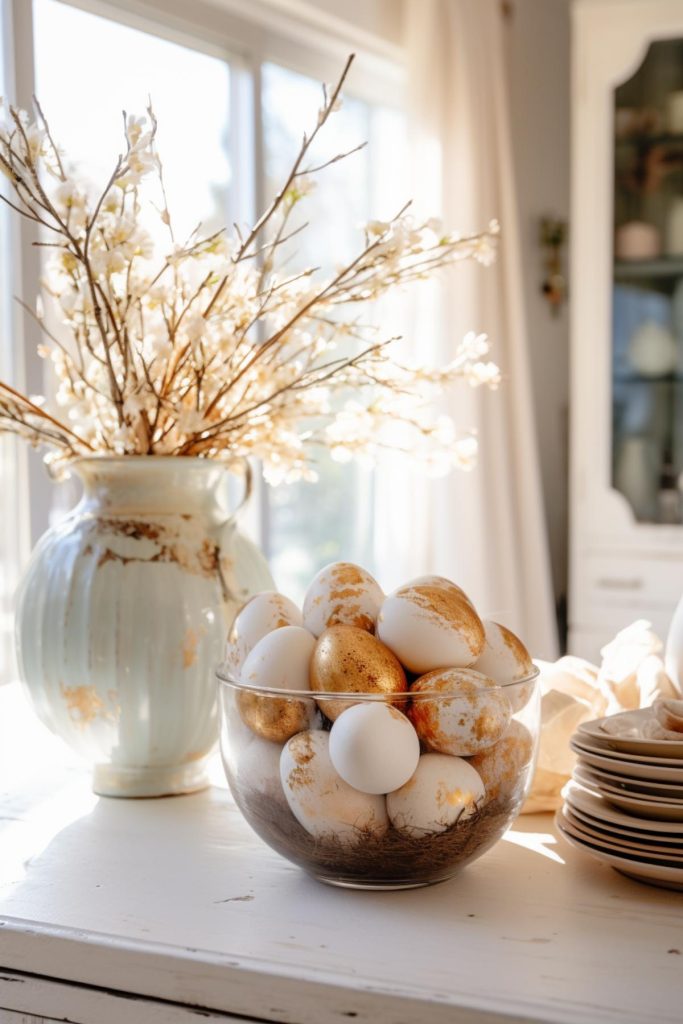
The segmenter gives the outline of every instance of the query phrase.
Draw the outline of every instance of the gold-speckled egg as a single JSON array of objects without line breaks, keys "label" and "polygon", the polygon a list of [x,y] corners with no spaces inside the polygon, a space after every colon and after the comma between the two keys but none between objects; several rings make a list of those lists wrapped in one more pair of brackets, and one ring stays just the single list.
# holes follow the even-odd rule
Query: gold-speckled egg
[{"label": "gold-speckled egg", "polygon": [[510,629],[494,621],[484,620],[485,640],[483,650],[472,668],[494,679],[501,685],[515,683],[507,689],[506,694],[515,713],[523,708],[528,702],[534,691],[535,679],[527,679],[536,671],[530,655],[523,643]]},{"label": "gold-speckled egg", "polygon": [[374,632],[376,618],[384,598],[384,593],[373,576],[361,567],[349,562],[335,562],[320,570],[307,589],[303,605],[303,618],[305,627],[315,636],[320,636],[327,627],[339,624],[352,625],[370,632]]},{"label": "gold-speckled egg", "polygon": [[407,669],[420,675],[444,667],[470,667],[481,654],[484,644],[484,627],[474,607],[454,586],[445,581],[445,585],[436,582],[407,584],[389,595],[382,604],[376,623],[376,636],[389,647]]},{"label": "gold-speckled egg", "polygon": [[408,587],[423,586],[436,587],[448,590],[457,595],[474,607],[473,603],[469,597],[463,589],[448,578],[436,575],[426,575],[416,578],[407,583],[401,589]]},{"label": "gold-speckled egg", "polygon": [[[412,684],[410,691],[415,698],[411,703],[408,714],[423,744],[431,751],[465,757],[478,753],[492,746],[500,739],[507,729],[511,716],[510,704],[501,689],[492,679],[472,670],[455,668],[431,672],[421,677]],[[418,697],[421,692],[437,691],[445,696],[431,699]]]},{"label": "gold-speckled egg", "polygon": [[513,796],[522,796],[526,770],[532,759],[533,753],[533,741],[530,733],[519,721],[512,720],[505,734],[494,746],[485,751],[470,758],[469,762],[479,774],[484,783],[488,800],[503,799]]},{"label": "gold-speckled egg", "polygon": [[313,700],[299,700],[292,698],[282,698],[254,693],[244,690],[237,693],[237,703],[240,715],[245,724],[257,735],[272,742],[283,743],[296,734],[313,726],[315,722],[315,706]]},{"label": "gold-speckled egg", "polygon": [[[317,641],[311,662],[311,689],[329,692],[370,693],[404,693],[407,688],[406,678],[402,666],[392,652],[371,634],[360,628],[347,625],[335,625],[324,631]],[[334,700],[320,700],[320,708],[328,718],[334,720],[354,701]],[[398,701],[393,701],[397,706],[401,706]]]},{"label": "gold-speckled egg", "polygon": [[361,846],[369,839],[380,839],[385,833],[389,825],[384,795],[362,793],[345,782],[334,768],[329,755],[329,733],[319,730],[310,730],[293,737],[283,749],[280,760],[280,778],[285,797],[292,813],[306,831],[321,843],[348,846]]}]

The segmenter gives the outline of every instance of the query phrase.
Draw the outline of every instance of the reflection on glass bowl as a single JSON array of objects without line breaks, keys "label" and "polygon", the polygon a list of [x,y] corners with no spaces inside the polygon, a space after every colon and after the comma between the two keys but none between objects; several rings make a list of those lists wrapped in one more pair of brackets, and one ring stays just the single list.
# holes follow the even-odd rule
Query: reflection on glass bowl
[{"label": "reflection on glass bowl", "polygon": [[[293,691],[245,686],[220,669],[221,753],[227,778],[237,806],[257,834],[276,851],[324,882],[348,887],[385,889],[415,887],[445,880],[496,842],[518,814],[530,785],[538,745],[540,710],[538,673],[517,682],[488,689],[489,707],[505,713],[480,716],[475,729],[462,729],[463,717],[454,718],[454,692],[428,690],[404,694],[349,694]],[[384,724],[391,718],[412,722],[421,737],[415,752],[417,767],[405,783],[390,793],[380,792],[382,772],[377,773]],[[257,734],[260,719],[271,722],[280,717],[297,729],[285,743],[275,743]],[[352,734],[350,744],[334,743],[333,730],[338,734],[351,712],[356,720],[364,719],[364,732]],[[451,734],[447,754],[438,727],[447,729],[449,723],[463,735],[454,746]],[[328,704],[337,707],[342,696],[349,705],[333,722],[325,715]],[[359,707],[387,708],[386,714],[357,712]],[[348,770],[356,786],[345,781],[336,769]],[[393,755],[385,744],[381,760]],[[343,762],[340,751],[356,760]],[[365,770],[364,790],[357,788]],[[431,731],[420,728],[431,721]],[[470,753],[479,744],[479,753]]]}]

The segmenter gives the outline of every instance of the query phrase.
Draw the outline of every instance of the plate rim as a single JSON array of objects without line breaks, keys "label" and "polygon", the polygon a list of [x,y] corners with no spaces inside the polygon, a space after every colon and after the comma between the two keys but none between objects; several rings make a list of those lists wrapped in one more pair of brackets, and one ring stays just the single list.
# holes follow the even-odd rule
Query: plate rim
[{"label": "plate rim", "polygon": [[[655,849],[651,849],[643,845],[636,849],[629,848],[638,844],[629,844],[627,840],[622,844],[616,840],[604,839],[599,836],[595,836],[595,842],[591,844],[608,850],[613,849],[622,850],[625,855],[630,856],[640,855],[644,858],[651,856],[655,863],[664,862],[674,864],[679,862],[683,870],[683,848],[679,856],[669,850],[661,853]],[[574,829],[579,832],[579,839],[583,839],[582,832],[585,832],[586,842],[591,843],[591,833],[587,832],[567,818],[562,809],[558,809],[556,813],[558,820],[558,826],[564,820],[569,830]]]},{"label": "plate rim", "polygon": [[570,739],[570,745],[577,745],[583,753],[583,749],[589,753],[595,752],[598,756],[602,756],[609,760],[611,754],[621,755],[612,760],[622,760],[628,763],[679,770],[683,777],[683,758],[638,757],[637,755],[622,751],[616,751],[609,747],[592,749],[590,744],[582,743],[581,739],[577,739],[578,729]]},{"label": "plate rim", "polygon": [[[601,758],[598,767],[604,767],[608,765],[621,765],[623,770],[614,769],[615,773],[631,778],[644,778],[662,781],[661,773],[672,772],[671,767],[667,768],[663,766],[650,764],[642,762],[627,762],[617,758],[605,757],[603,753],[598,753],[579,746],[572,740],[569,747],[579,756],[584,757],[590,765],[589,758]],[[673,771],[683,780],[683,769],[674,768]]]},{"label": "plate rim", "polygon": [[[618,819],[627,819],[621,822],[625,827],[632,827],[639,831],[654,832],[669,832],[673,834],[683,836],[683,823],[660,821],[652,819],[642,819],[614,808],[600,796],[594,796],[578,785],[573,783],[566,791],[565,800],[571,805],[572,794],[578,793],[580,800],[584,795],[589,798],[588,802],[590,807],[591,801],[597,801],[599,805],[608,804],[606,807],[599,806],[596,814],[590,810],[583,812],[594,817],[598,822],[604,820],[609,821],[610,817],[601,817],[600,811],[606,811],[608,815],[617,816],[617,825],[620,823]],[[581,809],[580,804],[576,804]]]},{"label": "plate rim", "polygon": [[683,781],[679,784],[675,783],[667,784],[663,782],[652,781],[648,779],[633,778],[609,771],[583,762],[580,756],[575,767],[579,767],[583,770],[598,777],[605,776],[604,784],[615,784],[630,785],[638,789],[643,788],[643,792],[646,793],[651,789],[661,789],[674,790],[681,793],[681,800],[683,800]]},{"label": "plate rim", "polygon": [[[683,836],[676,836],[668,834],[652,833],[641,835],[625,830],[621,830],[619,826],[611,826],[606,823],[600,822],[585,815],[576,808],[569,805],[565,802],[560,809],[565,815],[569,814],[587,829],[596,829],[598,833],[605,832],[609,837],[611,833],[616,833],[615,838],[631,839],[645,845],[669,845],[674,849],[680,849],[683,855]],[[680,838],[680,844],[676,846],[670,844],[675,844]]]},{"label": "plate rim", "polygon": [[590,844],[585,844],[568,833],[556,821],[556,827],[567,842],[611,866],[624,869],[632,875],[638,875],[638,866],[650,869],[656,873],[644,877],[657,878],[661,880],[677,882],[683,886],[683,867],[650,864],[636,859],[616,855],[593,848]]},{"label": "plate rim", "polygon": [[680,740],[669,740],[629,737],[621,737],[608,733],[600,731],[600,723],[627,715],[632,715],[642,712],[650,711],[649,707],[620,712],[610,716],[605,716],[582,723],[577,726],[577,732],[591,737],[599,741],[612,745],[609,749],[636,754],[640,751],[644,753],[652,752],[653,756],[658,756],[659,751],[666,760],[670,756],[665,752],[673,747],[678,752],[672,756],[678,759],[683,759],[683,733]]},{"label": "plate rim", "polygon": [[576,777],[577,771],[583,773],[585,771],[584,766],[576,764],[574,771],[573,776],[578,783],[584,785],[588,790],[592,787],[597,789],[599,793],[605,793],[607,800],[611,794],[621,797],[627,797],[646,804],[662,804],[673,807],[683,807],[683,794],[678,798],[657,797],[651,794],[634,794],[630,791],[625,791],[618,788],[607,783],[603,783],[599,780],[592,784],[589,777],[587,784],[580,779]]}]

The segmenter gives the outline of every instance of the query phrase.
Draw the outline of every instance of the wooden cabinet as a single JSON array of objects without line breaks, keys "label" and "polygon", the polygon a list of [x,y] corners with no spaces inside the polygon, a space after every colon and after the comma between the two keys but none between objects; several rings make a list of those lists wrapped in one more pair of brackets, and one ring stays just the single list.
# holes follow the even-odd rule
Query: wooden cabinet
[{"label": "wooden cabinet", "polygon": [[572,142],[572,216],[571,537],[569,650],[593,660],[616,631],[638,618],[649,619],[663,638],[683,588],[683,213],[683,4],[678,0],[574,0],[573,13]]}]

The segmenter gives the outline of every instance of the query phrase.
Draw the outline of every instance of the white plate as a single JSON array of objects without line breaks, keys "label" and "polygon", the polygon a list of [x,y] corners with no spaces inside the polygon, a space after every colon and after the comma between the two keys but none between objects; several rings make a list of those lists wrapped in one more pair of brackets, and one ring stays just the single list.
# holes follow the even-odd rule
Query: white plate
[{"label": "white plate", "polygon": [[592,795],[574,783],[570,783],[565,792],[565,799],[572,810],[575,806],[579,811],[590,816],[599,823],[606,822],[642,832],[657,833],[667,833],[671,835],[683,836],[683,824],[675,822],[652,820],[648,820],[632,814],[626,814],[618,810],[601,797]]},{"label": "white plate", "polygon": [[578,757],[577,766],[597,783],[621,790],[626,790],[635,794],[647,795],[667,799],[683,800],[683,783],[668,785],[641,779],[634,780],[587,764],[582,757]]},{"label": "white plate", "polygon": [[613,792],[608,794],[603,792],[604,798],[617,807],[637,817],[662,821],[683,823],[683,804],[643,799],[639,799],[629,794]]},{"label": "white plate", "polygon": [[563,815],[576,826],[584,830],[587,835],[593,835],[596,840],[631,846],[656,852],[668,852],[674,855],[671,859],[675,860],[683,856],[683,836],[678,837],[662,834],[647,833],[632,831],[611,825],[607,826],[604,822],[598,823],[593,819],[565,803],[562,808]]},{"label": "white plate", "polygon": [[[601,727],[607,719],[601,718],[589,722],[580,724],[577,731],[585,739],[591,738],[613,750],[637,755],[641,757],[655,756],[667,759],[672,758],[683,759],[683,734],[680,741],[647,739],[637,736],[624,736],[614,735],[604,731]],[[643,720],[652,717],[652,709],[646,708],[610,716],[610,721],[620,720],[637,728]]]},{"label": "white plate", "polygon": [[674,807],[679,806],[683,807],[683,794],[675,797],[648,792],[643,792],[634,787],[628,785],[622,786],[606,782],[595,772],[580,763],[574,769],[573,778],[587,789],[603,793],[608,799],[612,796],[627,797],[651,803],[662,803]]},{"label": "white plate", "polygon": [[611,761],[623,761],[627,764],[642,765],[651,765],[658,768],[669,768],[683,772],[683,758],[658,758],[653,755],[641,756],[637,754],[627,754],[620,751],[613,751],[597,742],[588,736],[581,736],[575,731],[569,742],[578,746],[582,751],[586,751],[590,754],[596,754]]},{"label": "white plate", "polygon": [[655,847],[647,844],[640,844],[627,840],[616,839],[598,834],[571,816],[571,812],[565,814],[558,810],[556,820],[558,825],[580,840],[610,852],[640,858],[656,863],[679,864],[683,868],[683,849]]},{"label": "white plate", "polygon": [[558,824],[558,830],[560,834],[568,843],[606,863],[627,876],[644,883],[677,890],[683,892],[683,867],[647,863],[625,855],[616,855],[599,849],[588,843],[582,841],[571,835]]},{"label": "white plate", "polygon": [[599,820],[585,813],[574,803],[565,803],[562,809],[564,813],[580,820],[582,824],[590,830],[601,832],[606,829],[615,838],[620,838],[633,842],[647,844],[658,844],[671,845],[679,848],[683,842],[683,833],[657,832],[627,827],[603,820]]},{"label": "white plate", "polygon": [[632,760],[623,760],[630,755],[623,755],[608,757],[587,750],[572,739],[570,746],[585,762],[592,766],[600,768],[631,779],[641,779],[665,782],[670,784],[683,782],[683,770],[675,767],[666,768]]}]

